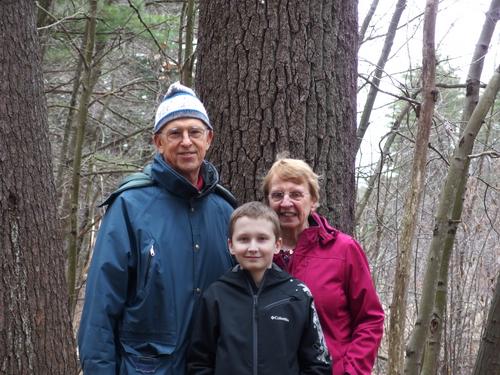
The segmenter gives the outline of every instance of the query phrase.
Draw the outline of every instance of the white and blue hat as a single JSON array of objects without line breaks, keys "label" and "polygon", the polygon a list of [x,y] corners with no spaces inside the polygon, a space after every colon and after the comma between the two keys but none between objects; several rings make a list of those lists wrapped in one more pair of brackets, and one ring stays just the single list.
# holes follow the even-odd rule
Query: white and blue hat
[{"label": "white and blue hat", "polygon": [[179,82],[172,83],[166,93],[162,102],[158,107],[155,118],[154,130],[154,134],[158,133],[164,125],[175,119],[188,117],[189,118],[195,118],[200,120],[211,130],[213,129],[211,125],[205,108],[193,90],[183,85]]}]

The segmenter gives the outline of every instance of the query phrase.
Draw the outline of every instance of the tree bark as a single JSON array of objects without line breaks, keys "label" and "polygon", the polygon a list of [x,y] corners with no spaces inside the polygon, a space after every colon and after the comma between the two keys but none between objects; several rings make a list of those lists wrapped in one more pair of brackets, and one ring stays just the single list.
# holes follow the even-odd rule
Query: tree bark
[{"label": "tree bark", "polygon": [[357,68],[357,1],[332,0],[288,1],[277,2],[213,0],[200,2],[199,36],[197,50],[196,88],[207,108],[215,130],[215,140],[209,157],[219,168],[224,183],[233,191],[240,202],[262,199],[261,180],[274,161],[278,153],[287,152],[290,157],[305,159],[318,174],[322,175],[320,212],[327,215],[333,225],[351,234],[354,226],[356,86]]},{"label": "tree bark", "polygon": [[477,41],[469,69],[466,81],[466,98],[464,104],[464,109],[462,113],[462,122],[461,131],[465,127],[479,99],[480,80],[484,64],[484,60],[489,48],[494,30],[497,22],[500,18],[500,0],[492,0],[483,25],[478,41]]},{"label": "tree bark", "polygon": [[500,324],[499,320],[500,314],[500,275],[498,276],[493,298],[488,315],[487,322],[481,342],[478,354],[474,368],[473,375],[496,374],[500,373],[500,359],[498,350],[500,343]]},{"label": "tree bark", "polygon": [[[195,0],[187,0],[186,13],[186,25],[185,40],[184,57],[183,61],[180,61],[182,67],[181,70],[181,81],[185,86],[191,87],[193,83],[193,64],[194,60],[193,51],[193,46],[194,28],[196,12],[195,5]],[[178,49],[182,50],[181,45]]]},{"label": "tree bark", "polygon": [[44,96],[40,45],[36,30],[36,14],[35,3],[30,0],[2,1],[0,9],[0,62],[1,81],[0,90],[0,136],[2,143],[0,150],[0,233],[1,237],[0,300],[0,373],[5,374],[76,374],[77,368],[75,345],[71,328],[71,318],[68,310],[62,238],[57,215],[46,105]]},{"label": "tree bark", "polygon": [[[397,260],[395,278],[395,285],[392,297],[390,316],[389,341],[389,358],[388,375],[400,375],[403,371],[404,357],[403,353],[406,316],[408,284],[412,259],[412,254],[414,235],[417,222],[415,215],[419,207],[425,179],[428,143],[437,94],[435,83],[436,60],[435,53],[435,29],[438,0],[427,0],[426,5],[424,19],[422,62],[422,75],[423,99],[418,122],[418,127],[413,160],[410,186],[405,198],[405,204],[401,228],[401,242],[400,251],[397,255]],[[415,374],[418,369],[414,368]]]}]

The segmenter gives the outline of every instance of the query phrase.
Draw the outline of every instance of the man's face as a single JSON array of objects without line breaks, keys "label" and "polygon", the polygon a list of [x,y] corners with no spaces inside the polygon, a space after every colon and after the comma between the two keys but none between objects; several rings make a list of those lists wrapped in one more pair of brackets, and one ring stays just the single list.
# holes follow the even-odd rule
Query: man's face
[{"label": "man's face", "polygon": [[154,143],[159,153],[161,153],[164,159],[170,166],[194,185],[197,183],[200,168],[203,161],[213,139],[213,132],[207,128],[201,120],[193,118],[180,118],[171,121],[164,126],[161,131],[154,135]]}]

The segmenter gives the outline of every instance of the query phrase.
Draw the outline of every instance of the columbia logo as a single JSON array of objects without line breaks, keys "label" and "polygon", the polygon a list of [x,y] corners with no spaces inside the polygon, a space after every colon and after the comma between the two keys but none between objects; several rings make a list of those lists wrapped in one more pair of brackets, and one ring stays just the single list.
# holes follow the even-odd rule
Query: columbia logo
[{"label": "columbia logo", "polygon": [[277,316],[271,316],[271,320],[278,320],[282,321],[289,322],[289,319],[285,317]]}]

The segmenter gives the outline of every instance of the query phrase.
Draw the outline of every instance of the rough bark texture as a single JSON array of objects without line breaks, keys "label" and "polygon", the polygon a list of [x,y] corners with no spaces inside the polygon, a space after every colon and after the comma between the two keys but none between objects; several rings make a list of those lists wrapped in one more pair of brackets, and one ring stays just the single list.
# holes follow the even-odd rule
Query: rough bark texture
[{"label": "rough bark texture", "polygon": [[330,0],[288,1],[245,1],[214,0],[200,2],[200,12],[196,88],[206,105],[215,129],[215,141],[209,157],[220,169],[223,181],[235,194],[240,202],[263,198],[260,188],[261,180],[280,152],[288,152],[290,157],[305,159],[323,179],[320,211],[328,216],[334,225],[347,232],[352,233],[354,220],[355,186],[354,176],[355,158],[357,47],[357,1]]},{"label": "rough bark texture", "polygon": [[56,216],[56,202],[48,134],[47,111],[44,97],[39,45],[36,33],[36,16],[35,3],[30,0],[3,1],[0,10],[0,120],[0,209],[1,260],[0,279],[0,374],[75,374],[77,369],[71,321],[67,306],[67,292],[64,274],[64,257],[60,230]]}]

